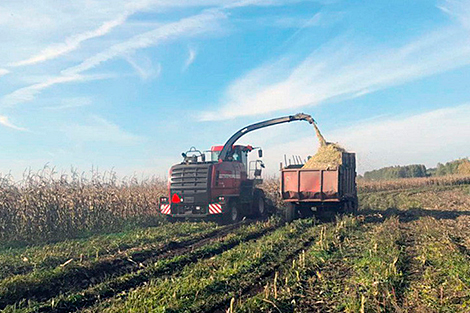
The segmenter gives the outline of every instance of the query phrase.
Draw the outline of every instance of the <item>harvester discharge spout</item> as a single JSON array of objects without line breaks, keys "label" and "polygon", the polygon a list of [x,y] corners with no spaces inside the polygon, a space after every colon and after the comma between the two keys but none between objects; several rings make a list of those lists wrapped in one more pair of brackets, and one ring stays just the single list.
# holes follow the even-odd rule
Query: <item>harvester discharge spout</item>
[{"label": "harvester discharge spout", "polygon": [[235,142],[241,137],[247,133],[258,129],[275,125],[295,121],[300,121],[305,120],[311,124],[315,125],[315,121],[311,115],[306,114],[302,113],[298,113],[298,114],[277,118],[256,123],[245,127],[241,129],[229,138],[223,147],[219,156],[219,162],[227,161],[231,154],[232,148]]}]

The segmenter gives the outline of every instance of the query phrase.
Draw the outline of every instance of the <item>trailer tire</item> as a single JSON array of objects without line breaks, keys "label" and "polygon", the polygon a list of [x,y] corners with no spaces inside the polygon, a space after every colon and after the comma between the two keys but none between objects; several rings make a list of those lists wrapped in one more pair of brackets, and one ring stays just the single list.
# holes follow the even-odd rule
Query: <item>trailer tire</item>
[{"label": "trailer tire", "polygon": [[291,222],[295,219],[297,218],[297,205],[292,203],[290,203],[286,209],[285,214],[286,222],[290,223]]},{"label": "trailer tire", "polygon": [[356,198],[353,200],[351,200],[351,208],[350,206],[351,211],[350,213],[354,215],[356,215],[358,211],[358,199]]},{"label": "trailer tire", "polygon": [[358,205],[357,204],[357,200],[348,200],[343,203],[343,204],[342,212],[340,213],[353,214],[353,215],[357,214]]},{"label": "trailer tire", "polygon": [[264,192],[260,189],[255,189],[254,192],[253,202],[252,206],[253,212],[256,217],[261,217],[265,215],[266,215],[266,205],[265,196]]}]

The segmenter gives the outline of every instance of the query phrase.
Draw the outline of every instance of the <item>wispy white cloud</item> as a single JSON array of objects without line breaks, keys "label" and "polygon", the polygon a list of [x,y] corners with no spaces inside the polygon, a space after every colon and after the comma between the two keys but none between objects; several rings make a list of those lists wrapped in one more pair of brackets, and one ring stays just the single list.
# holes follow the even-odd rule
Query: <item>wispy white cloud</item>
[{"label": "wispy white cloud", "polygon": [[221,103],[222,108],[202,115],[203,120],[225,119],[266,113],[298,107],[314,106],[335,99],[353,98],[372,92],[464,66],[470,64],[470,38],[467,30],[459,26],[452,26],[425,35],[396,48],[371,47],[370,44],[362,48],[352,44],[352,40],[344,37],[335,40],[319,48],[297,65],[292,66],[285,58],[268,63],[250,72],[230,85]]},{"label": "wispy white cloud", "polygon": [[108,75],[64,75],[62,76],[52,77],[47,79],[46,81],[18,89],[2,98],[0,103],[4,106],[13,106],[20,103],[27,102],[33,100],[35,96],[43,90],[55,85],[76,82],[81,82],[93,80],[105,79],[111,77]]},{"label": "wispy white cloud", "polygon": [[[468,147],[468,139],[470,135],[470,104],[445,108],[405,117],[389,117],[383,116],[376,119],[366,120],[350,127],[340,128],[330,131],[324,131],[325,138],[330,141],[339,143],[349,151],[356,152],[359,172],[362,172],[386,166],[420,163],[432,168],[438,163],[458,158],[470,156],[470,151]],[[283,154],[287,151],[292,151],[304,158],[316,152],[317,142],[313,131],[308,126],[299,128],[304,136],[299,137],[299,132],[295,133],[298,139],[292,140],[292,136],[278,136],[268,145],[264,146],[265,162],[271,173],[276,173],[279,167],[279,162],[283,161]],[[286,134],[291,130],[285,128]]]},{"label": "wispy white cloud", "polygon": [[457,158],[470,156],[467,142],[470,135],[470,104],[453,107],[439,109],[408,117],[383,119],[373,122],[360,124],[344,129],[339,129],[331,133],[331,137],[343,144],[348,148],[357,152],[360,167],[365,170],[391,165],[400,165],[414,163],[424,163],[428,166],[435,166],[437,162],[443,162]]},{"label": "wispy white cloud", "polygon": [[140,58],[137,60],[136,58],[128,56],[124,56],[125,60],[130,64],[142,80],[147,80],[151,78],[155,78],[160,76],[162,70],[162,66],[159,62],[156,66],[153,65],[151,60],[148,58]]},{"label": "wispy white cloud", "polygon": [[[129,58],[135,51],[162,43],[164,41],[174,39],[183,36],[194,36],[208,31],[217,29],[217,22],[227,16],[219,10],[207,10],[201,14],[182,19],[176,22],[166,24],[155,29],[133,37],[130,39],[115,45],[85,60],[77,66],[71,67],[62,71],[60,76],[54,77],[49,79],[44,82],[35,84],[21,88],[3,97],[1,103],[4,105],[12,105],[33,100],[39,92],[54,85],[72,82],[81,82],[89,80],[103,78],[96,75],[88,76],[80,75],[85,71],[89,70],[109,60],[119,57]],[[148,75],[134,62],[130,61],[131,65],[142,75]]]},{"label": "wispy white cloud", "polygon": [[187,70],[190,65],[194,62],[196,58],[197,52],[193,47],[189,47],[188,52],[188,57],[185,62],[183,69],[183,71]]},{"label": "wispy white cloud", "polygon": [[[301,2],[303,2],[303,0],[237,0],[235,1],[229,1],[229,2],[225,4],[224,8],[226,9],[230,9],[248,6],[279,6],[293,4]],[[320,2],[322,1],[318,1],[316,2]]]},{"label": "wispy white cloud", "polygon": [[22,131],[29,131],[25,128],[17,126],[10,122],[9,118],[6,116],[0,115],[0,124],[4,126],[15,130]]},{"label": "wispy white cloud", "polygon": [[2,76],[8,74],[10,71],[6,69],[1,69],[0,67],[0,76]]},{"label": "wispy white cloud", "polygon": [[87,40],[103,36],[110,32],[114,28],[118,26],[123,24],[126,20],[130,14],[123,14],[113,20],[104,23],[96,29],[71,36],[65,39],[65,42],[49,46],[36,55],[33,56],[25,60],[20,61],[9,64],[9,66],[15,67],[20,66],[30,65],[42,62],[59,57],[60,56],[75,50],[79,47],[81,43]]},{"label": "wispy white cloud", "polygon": [[92,105],[93,101],[91,97],[74,97],[76,98],[71,98],[61,99],[61,105],[43,107],[45,108],[43,109],[55,111],[71,109],[89,106]]},{"label": "wispy white cloud", "polygon": [[470,29],[470,0],[445,0],[443,4],[438,6],[442,11],[457,19],[464,27]]},{"label": "wispy white cloud", "polygon": [[66,135],[75,141],[80,142],[109,142],[127,145],[140,143],[146,140],[145,138],[128,132],[122,129],[117,125],[105,119],[98,116],[92,116],[87,124],[74,124],[65,126],[64,129]]},{"label": "wispy white cloud", "polygon": [[[150,71],[130,57],[135,51],[157,45],[167,41],[183,37],[188,37],[219,30],[219,22],[227,17],[226,11],[232,8],[246,6],[267,6],[280,5],[300,2],[302,0],[268,0],[240,1],[206,0],[197,2],[186,0],[173,1],[159,0],[144,0],[131,3],[124,1],[115,2],[115,6],[123,10],[118,10],[110,3],[96,6],[96,4],[77,3],[77,8],[86,7],[91,9],[94,17],[90,20],[104,17],[108,19],[95,29],[82,31],[75,35],[67,37],[64,42],[47,46],[38,54],[20,61],[10,62],[11,67],[31,65],[53,59],[78,49],[84,41],[107,35],[115,28],[124,24],[130,15],[143,10],[154,10],[159,11],[178,8],[193,7],[213,7],[203,11],[199,14],[166,24],[161,24],[156,28],[125,40],[87,58],[77,65],[67,68],[61,72],[62,75],[47,79],[43,82],[21,88],[4,97],[0,102],[5,105],[11,105],[32,100],[43,90],[54,85],[70,82],[79,82],[88,80],[79,74],[94,68],[107,61],[117,58],[125,58],[143,79],[158,76],[161,70],[160,63],[155,69]],[[196,50],[191,50],[185,68],[193,62],[196,55]],[[114,14],[115,18],[109,18],[109,14],[105,13],[109,6],[113,7],[110,14]],[[37,15],[43,18],[50,15]],[[89,20],[86,25],[90,25]]]},{"label": "wispy white cloud", "polygon": [[169,23],[155,29],[133,37],[130,39],[115,45],[85,60],[79,65],[66,69],[61,73],[68,75],[78,74],[95,67],[102,63],[115,58],[130,54],[137,50],[157,45],[165,41],[177,38],[183,36],[192,36],[203,33],[208,31],[217,29],[217,22],[227,16],[219,10],[208,10],[201,14],[182,19],[176,22]]}]

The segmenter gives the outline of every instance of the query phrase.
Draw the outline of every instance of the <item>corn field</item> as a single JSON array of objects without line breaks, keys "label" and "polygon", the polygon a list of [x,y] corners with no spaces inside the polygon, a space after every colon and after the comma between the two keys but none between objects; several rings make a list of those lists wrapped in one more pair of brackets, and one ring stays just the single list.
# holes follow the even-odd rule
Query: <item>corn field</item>
[{"label": "corn field", "polygon": [[358,180],[358,190],[362,192],[372,192],[392,190],[396,190],[414,188],[424,187],[429,186],[445,186],[466,185],[470,184],[470,176],[466,175],[451,175],[447,176],[430,177],[416,178],[404,178],[393,180],[382,180],[376,181],[361,179]]},{"label": "corn field", "polygon": [[[462,177],[370,183],[368,189],[380,191],[359,192],[360,207],[357,215],[316,216],[287,223],[278,216],[262,219],[245,219],[238,223],[222,226],[212,222],[193,222],[161,223],[155,215],[155,207],[159,194],[165,192],[165,184],[158,180],[138,181],[134,179],[117,180],[113,173],[93,173],[89,179],[73,173],[63,177],[48,170],[26,175],[27,179],[16,185],[6,178],[2,182],[2,224],[11,234],[2,233],[3,238],[42,241],[44,233],[51,239],[69,238],[82,232],[103,231],[108,233],[48,243],[0,247],[0,311],[6,312],[302,312],[467,312],[470,305],[470,187]],[[278,179],[266,179],[262,187],[269,198],[279,209]],[[153,227],[133,227],[117,233],[109,233],[111,229],[121,230],[130,220],[134,225],[157,224]],[[21,227],[12,227],[16,220]],[[361,181],[359,190],[365,190]]]},{"label": "corn field", "polygon": [[159,218],[156,213],[159,197],[165,193],[165,183],[158,179],[139,180],[133,177],[118,181],[116,175],[111,172],[100,173],[93,170],[90,178],[73,170],[68,174],[59,174],[47,167],[37,173],[29,172],[25,174],[21,182],[15,183],[10,176],[0,177],[0,241],[34,242],[76,237],[88,233],[118,231],[128,224],[141,225],[149,225],[158,223]]}]

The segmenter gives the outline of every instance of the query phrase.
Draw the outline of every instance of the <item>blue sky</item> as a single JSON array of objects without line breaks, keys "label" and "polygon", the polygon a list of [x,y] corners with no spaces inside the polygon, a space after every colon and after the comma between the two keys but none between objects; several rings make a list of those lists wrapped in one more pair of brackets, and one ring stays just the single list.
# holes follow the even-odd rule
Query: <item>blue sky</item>
[{"label": "blue sky", "polygon": [[[180,161],[180,153],[193,145],[201,149],[220,144],[241,127],[260,120],[301,112],[312,114],[329,141],[336,142],[357,153],[359,172],[383,166],[416,163],[433,166],[437,163],[470,155],[470,0],[428,1],[356,1],[246,0],[136,0],[77,0],[73,1],[41,0],[23,1],[3,0],[0,4],[0,129],[0,173],[10,172],[18,179],[26,168],[40,169],[47,163],[61,171],[73,166],[85,171],[93,167],[105,170],[113,169],[121,175],[165,176],[170,165]],[[284,154],[306,156],[315,152],[317,147],[312,128],[306,123],[294,123],[254,132],[244,137],[240,142],[264,147],[268,173],[276,173]]]}]

